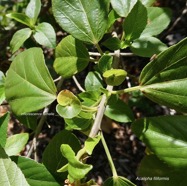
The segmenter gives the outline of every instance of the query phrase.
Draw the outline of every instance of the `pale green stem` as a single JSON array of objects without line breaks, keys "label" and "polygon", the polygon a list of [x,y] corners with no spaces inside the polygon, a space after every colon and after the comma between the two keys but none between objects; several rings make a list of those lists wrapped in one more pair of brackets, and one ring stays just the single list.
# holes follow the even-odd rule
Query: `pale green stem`
[{"label": "pale green stem", "polygon": [[107,145],[103,135],[101,131],[101,140],[106,154],[109,162],[110,166],[113,176],[114,177],[118,177],[116,169],[114,164],[110,153]]},{"label": "pale green stem", "polygon": [[141,88],[141,86],[134,86],[136,87],[132,87],[120,90],[115,91],[111,91],[111,94],[117,94],[128,93],[134,91],[140,90]]},{"label": "pale green stem", "polygon": [[104,54],[102,50],[99,45],[100,44],[95,44],[95,46],[100,54],[103,55]]}]

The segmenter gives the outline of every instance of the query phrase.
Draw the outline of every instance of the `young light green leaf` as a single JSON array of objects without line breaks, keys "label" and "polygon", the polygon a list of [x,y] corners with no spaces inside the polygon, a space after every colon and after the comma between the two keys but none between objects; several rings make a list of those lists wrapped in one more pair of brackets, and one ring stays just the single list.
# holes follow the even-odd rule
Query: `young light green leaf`
[{"label": "young light green leaf", "polygon": [[165,29],[166,29],[170,22],[171,18],[171,10],[167,8],[152,7],[148,7],[147,9],[148,15],[148,22],[145,28],[141,34],[141,38],[143,36],[155,36],[159,34]]},{"label": "young light green leaf", "polygon": [[29,134],[27,133],[19,133],[21,134],[16,134],[9,137],[6,142],[5,148],[4,148],[7,155],[9,156],[16,155],[22,151],[28,141],[29,137]]},{"label": "young light green leaf", "polygon": [[68,174],[69,174],[68,176],[70,180],[70,182],[74,182],[75,180],[79,180],[85,177],[88,172],[92,169],[92,165],[85,164],[81,162],[76,158],[75,153],[70,146],[66,144],[62,144],[61,146],[61,150],[62,154],[66,159],[67,157],[68,163]]},{"label": "young light green leaf", "polygon": [[157,0],[141,0],[142,4],[144,4],[146,6],[150,6]]},{"label": "young light green leaf", "polygon": [[80,113],[81,109],[82,108],[81,103],[77,97],[71,92],[68,90],[64,90],[60,92],[57,97],[57,102],[59,103],[56,108],[57,111],[60,116],[66,118],[72,118],[76,116]]},{"label": "young light green leaf", "polygon": [[186,54],[187,50],[187,37],[184,40],[166,50],[160,54],[151,62],[145,67],[141,73],[140,78],[141,90],[144,94],[146,96],[153,101],[158,103],[175,109],[183,112],[187,112],[187,103],[186,99],[187,85],[186,73],[187,69],[186,62],[187,58]]},{"label": "young light green leaf", "polygon": [[82,71],[88,65],[89,61],[89,54],[87,49],[84,44],[80,41],[76,39],[71,36],[66,36],[58,45],[55,51],[56,59],[54,63],[54,67],[55,71],[59,74],[64,78],[69,78],[78,72]]},{"label": "young light green leaf", "polygon": [[32,48],[23,52],[16,56],[11,65],[8,71],[5,83],[5,92],[6,98],[15,114],[20,115],[24,113],[31,112],[41,109],[45,107],[51,103],[56,99],[56,87],[44,62],[44,58],[42,50],[39,48]]},{"label": "young light green leaf", "polygon": [[187,134],[186,123],[187,117],[185,116],[163,116],[159,117],[156,117],[140,119],[133,123],[132,127],[133,131],[147,146],[151,151],[170,166],[172,166],[176,168],[185,168],[187,165],[187,158],[186,160],[187,152]]},{"label": "young light green leaf", "polygon": [[16,52],[23,44],[31,35],[32,34],[32,30],[29,28],[23,28],[25,29],[18,30],[13,36],[10,42],[10,46],[12,51],[12,53]]},{"label": "young light green leaf", "polygon": [[85,83],[85,87],[87,91],[99,91],[100,93],[100,88],[104,87],[103,86],[101,75],[97,72],[95,71],[93,72],[89,72],[87,76],[86,75]]},{"label": "young light green leaf", "polygon": [[4,86],[5,82],[5,77],[3,73],[3,72],[0,71],[0,105],[5,99],[5,90]]},{"label": "young light green leaf", "polygon": [[145,28],[145,27],[147,23],[147,11],[145,6],[138,0],[136,4],[134,6],[131,11],[126,18],[123,25],[125,34],[125,39],[128,41],[132,41],[140,37],[141,34]]},{"label": "young light green leaf", "polygon": [[6,15],[6,16],[19,22],[30,27],[34,27],[34,25],[31,19],[26,15],[22,13],[10,13]]},{"label": "young light green leaf", "polygon": [[34,24],[35,24],[41,9],[41,0],[30,0],[30,1],[27,7],[26,8],[25,14],[30,18],[32,19]]},{"label": "young light green leaf", "polygon": [[[169,166],[165,163],[160,160],[154,155],[148,155],[150,156],[145,156],[141,163],[139,167],[137,180],[141,180],[141,179],[146,177],[151,179],[147,179],[146,182],[149,186],[157,186],[159,181],[159,186],[174,186],[178,185],[182,186],[186,184],[187,180],[186,174],[187,176],[187,170],[185,169],[174,169]],[[183,179],[180,178],[182,177]]]},{"label": "young light green leaf", "polygon": [[0,165],[1,169],[0,184],[2,186],[30,186],[26,180],[22,172],[16,164],[12,161],[11,160],[6,154],[3,148],[0,147]]},{"label": "young light green leaf", "polygon": [[55,48],[56,44],[56,34],[53,28],[49,23],[44,22],[39,24],[35,27],[35,32],[33,36],[34,38],[39,44],[49,48]]},{"label": "young light green leaf", "polygon": [[53,0],[52,3],[52,9],[55,19],[64,30],[69,33],[76,38],[82,41],[91,42],[89,43],[97,44],[103,36],[107,28],[108,19],[109,1],[107,0],[73,0],[75,1],[67,0]]},{"label": "young light green leaf", "polygon": [[99,135],[95,136],[97,137],[92,138],[88,138],[85,142],[85,146],[83,147],[87,150],[85,151],[90,155],[91,155],[95,147],[99,142],[101,138],[101,136]]},{"label": "young light green leaf", "polygon": [[19,156],[14,156],[10,158],[17,164],[17,165],[21,170],[25,177],[27,181],[30,186],[39,186],[43,185],[52,186],[60,186],[60,185],[49,172],[43,164],[38,163],[35,161],[31,159]]},{"label": "young light green leaf", "polygon": [[137,2],[137,0],[111,0],[111,3],[113,8],[117,13],[119,15],[122,17],[126,17],[129,13],[133,7]]},{"label": "young light green leaf", "polygon": [[7,130],[8,124],[10,117],[9,113],[6,113],[4,116],[0,117],[0,146],[4,148],[6,143],[7,137]]},{"label": "young light green leaf", "polygon": [[132,111],[127,104],[126,104],[121,100],[120,99],[115,97],[116,96],[111,96],[107,104],[106,109],[104,114],[111,119],[115,120],[115,121],[124,123],[131,122],[135,119],[134,118]]},{"label": "young light green leaf", "polygon": [[103,73],[108,70],[112,68],[113,58],[111,55],[105,54],[99,59],[98,65],[99,69],[102,73]]},{"label": "young light green leaf", "polygon": [[117,177],[113,177],[109,178],[105,181],[103,186],[135,186],[135,184],[134,184],[129,180],[123,177],[119,176]]},{"label": "young light green leaf", "polygon": [[133,42],[130,46],[131,51],[135,54],[139,56],[146,57],[151,57],[155,54],[159,54],[161,52],[167,49],[168,47],[162,42],[158,39],[154,37],[148,36],[141,36],[141,37],[133,41]]},{"label": "young light green leaf", "polygon": [[127,72],[125,70],[119,69],[110,69],[112,70],[108,70],[103,73],[103,77],[104,77],[106,82],[108,85],[117,86],[121,84],[125,79],[127,75]]},{"label": "young light green leaf", "polygon": [[77,139],[75,135],[68,131],[64,130],[55,135],[49,143],[44,152],[43,155],[42,159],[43,163],[49,171],[55,178],[57,180],[60,182],[65,182],[63,181],[67,178],[67,174],[65,173],[57,172],[58,169],[67,164],[67,162],[66,158],[62,156],[60,149],[60,146],[63,144],[69,144],[76,154],[80,148],[80,143],[78,139]]},{"label": "young light green leaf", "polygon": [[[85,130],[91,125],[93,121],[92,114],[84,113],[85,114],[80,113],[79,115],[71,119],[64,119],[66,124],[66,130]],[[85,116],[86,114],[86,118]]]},{"label": "young light green leaf", "polygon": [[121,48],[121,40],[119,38],[115,37],[112,37],[108,39],[101,44],[103,45],[109,49],[112,50],[117,50]]}]

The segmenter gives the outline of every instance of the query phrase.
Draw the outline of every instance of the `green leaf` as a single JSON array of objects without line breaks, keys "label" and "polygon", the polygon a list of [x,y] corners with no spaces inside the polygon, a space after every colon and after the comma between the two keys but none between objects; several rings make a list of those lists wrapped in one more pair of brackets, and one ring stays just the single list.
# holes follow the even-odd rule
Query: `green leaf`
[{"label": "green leaf", "polygon": [[44,22],[39,24],[35,27],[35,32],[33,36],[34,38],[39,44],[49,48],[55,48],[56,44],[56,34],[53,28],[49,23]]},{"label": "green leaf", "polygon": [[84,147],[86,151],[89,155],[91,155],[95,147],[99,142],[101,138],[101,136],[99,135],[95,136],[97,137],[91,138],[89,137],[85,142],[85,146]]},{"label": "green leaf", "polygon": [[92,169],[92,165],[85,164],[81,162],[76,158],[75,153],[70,146],[66,144],[62,144],[60,149],[61,149],[62,154],[66,159],[67,157],[68,163],[68,174],[69,174],[68,176],[70,180],[71,183],[75,181],[75,180],[79,180],[85,177],[88,172]]},{"label": "green leaf", "polygon": [[111,0],[111,3],[113,8],[117,13],[119,15],[122,17],[126,17],[132,9],[137,2],[137,0]]},{"label": "green leaf", "polygon": [[6,16],[19,22],[30,27],[33,27],[34,26],[31,19],[26,15],[22,13],[10,13],[6,15]]},{"label": "green leaf", "polygon": [[55,19],[64,30],[69,33],[76,38],[82,41],[91,42],[89,43],[97,44],[103,36],[107,28],[108,18],[109,1],[107,0],[86,0],[88,1],[82,0],[53,0],[52,3],[52,9]]},{"label": "green leaf", "polygon": [[187,180],[186,174],[187,176],[187,171],[183,169],[176,169],[172,168],[165,163],[160,160],[154,155],[150,155],[145,157],[144,158],[141,162],[138,172],[138,176],[139,175],[136,179],[137,180],[141,180],[146,178],[150,178],[145,182],[150,186],[158,186],[159,183],[159,186],[174,186],[178,185],[182,186],[186,184]]},{"label": "green leaf", "polygon": [[[91,125],[93,121],[92,114],[84,113],[85,114],[81,113],[79,115],[71,119],[64,119],[67,126],[66,125],[66,130],[85,130]],[[85,116],[86,114],[86,118]]]},{"label": "green leaf", "polygon": [[105,181],[103,186],[135,186],[135,184],[134,184],[127,179],[123,177],[119,176],[117,177],[113,177],[109,178]]},{"label": "green leaf", "polygon": [[9,113],[6,113],[4,116],[0,117],[0,146],[4,148],[6,143],[7,137],[7,130],[8,124],[10,117]]},{"label": "green leaf", "polygon": [[5,81],[5,77],[3,73],[3,72],[0,71],[0,105],[5,99],[5,90],[4,85]]},{"label": "green leaf", "polygon": [[37,115],[23,115],[19,116],[16,116],[17,119],[26,127],[30,129],[35,130],[37,126]]},{"label": "green leaf", "polygon": [[63,77],[66,78],[68,78],[81,71],[85,68],[86,68],[89,62],[89,54],[87,49],[84,44],[80,41],[76,39],[71,36],[68,36],[62,40],[58,45],[56,48],[55,55],[56,53],[56,59],[54,63],[54,67],[55,71]]},{"label": "green leaf", "polygon": [[142,4],[144,4],[146,6],[150,6],[157,0],[141,0]]},{"label": "green leaf", "polygon": [[156,117],[140,119],[133,123],[132,127],[133,131],[148,147],[151,151],[170,166],[172,166],[176,168],[185,168],[187,165],[187,158],[186,160],[187,152],[187,132],[186,125],[187,117],[185,116],[163,116],[159,117]]},{"label": "green leaf", "polygon": [[15,114],[20,115],[24,113],[31,112],[41,109],[45,107],[51,103],[56,99],[56,88],[54,83],[44,62],[44,58],[42,50],[39,48],[32,48],[23,52],[16,56],[11,65],[8,71],[5,83],[5,92],[6,98]]},{"label": "green leaf", "polygon": [[103,42],[102,45],[104,45],[106,47],[111,50],[117,50],[121,48],[121,40],[120,39],[116,37],[111,37],[113,38],[110,38]]},{"label": "green leaf", "polygon": [[87,76],[86,75],[85,83],[85,87],[87,91],[99,91],[100,93],[100,88],[104,87],[103,86],[102,79],[99,73],[95,71],[93,72],[89,72]]},{"label": "green leaf", "polygon": [[0,184],[2,186],[29,186],[29,185],[26,180],[23,174],[16,164],[12,161],[11,160],[6,154],[4,150],[0,146],[0,165],[1,169]]},{"label": "green leaf", "polygon": [[67,164],[67,162],[66,158],[62,156],[60,149],[61,144],[68,144],[71,146],[75,153],[77,153],[80,148],[80,143],[76,136],[71,133],[72,132],[66,131],[64,130],[55,135],[50,141],[48,145],[45,149],[42,159],[43,163],[50,172],[55,178],[57,180],[60,182],[65,182],[63,181],[67,178],[67,174],[58,172],[56,171],[59,169],[63,166]]},{"label": "green leaf", "polygon": [[31,35],[32,34],[32,30],[29,28],[23,28],[25,29],[18,30],[13,36],[10,42],[10,46],[13,53],[17,51],[23,44]]},{"label": "green leaf", "polygon": [[159,34],[165,29],[166,29],[170,22],[171,18],[171,10],[167,8],[152,7],[148,7],[147,9],[148,15],[148,23],[145,28],[141,34],[141,38],[143,36],[155,36]]},{"label": "green leaf", "polygon": [[139,56],[146,57],[150,57],[154,55],[154,54],[158,54],[163,51],[167,49],[168,47],[158,39],[154,37],[146,36],[142,36],[138,39],[134,40],[130,47],[131,51],[135,54]]},{"label": "green leaf", "polygon": [[113,58],[111,55],[106,54],[102,55],[102,56],[99,60],[98,64],[99,70],[103,73],[108,70],[112,68]]},{"label": "green leaf", "polygon": [[111,28],[111,27],[118,18],[120,18],[120,16],[113,10],[111,10],[108,16],[108,23],[107,30]]},{"label": "green leaf", "polygon": [[187,38],[177,44],[171,47],[160,54],[143,69],[140,76],[141,91],[143,92],[145,96],[154,101],[160,104],[164,105],[182,112],[187,112],[187,103],[186,99],[187,93],[187,84],[186,73],[187,69],[186,62],[187,58],[186,54],[187,50]]},{"label": "green leaf", "polygon": [[25,13],[27,16],[33,20],[33,24],[35,24],[41,9],[41,1],[39,0],[30,0],[29,4],[27,6]]},{"label": "green leaf", "polygon": [[115,96],[111,96],[107,104],[105,112],[105,115],[111,119],[115,120],[115,121],[124,123],[128,122],[132,122],[134,119],[134,117],[132,111],[127,104],[125,104],[122,100],[121,101],[118,97],[117,100]]},{"label": "green leaf", "polygon": [[132,41],[140,37],[141,34],[145,28],[145,27],[147,23],[147,11],[144,5],[138,0],[136,4],[134,6],[131,11],[126,18],[123,25],[125,33],[125,39],[128,41]]},{"label": "green leaf", "polygon": [[5,149],[7,155],[10,156],[19,154],[23,149],[27,143],[29,139],[29,134],[27,133],[19,133],[21,134],[16,134],[11,136],[7,139],[6,144],[4,149]]},{"label": "green leaf", "polygon": [[56,108],[57,111],[60,116],[66,118],[72,118],[76,116],[80,113],[82,107],[81,103],[77,97],[71,92],[68,90],[64,90],[60,92],[57,97],[57,102],[59,103]]},{"label": "green leaf", "polygon": [[14,156],[10,158],[17,164],[17,166],[20,168],[24,175],[26,179],[30,186],[40,186],[44,185],[51,186],[60,186],[60,184],[56,182],[56,181],[53,176],[49,173],[45,166],[39,163],[38,163],[31,159],[19,156]]},{"label": "green leaf", "polygon": [[127,75],[127,72],[125,70],[119,69],[110,69],[112,70],[108,70],[103,73],[103,77],[104,77],[107,84],[110,85],[115,86],[119,86],[125,79]]}]

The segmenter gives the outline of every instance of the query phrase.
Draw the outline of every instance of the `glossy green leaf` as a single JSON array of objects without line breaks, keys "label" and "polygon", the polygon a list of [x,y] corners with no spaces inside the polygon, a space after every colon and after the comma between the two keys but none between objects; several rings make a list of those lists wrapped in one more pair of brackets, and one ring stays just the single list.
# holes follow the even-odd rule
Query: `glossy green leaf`
[{"label": "glossy green leaf", "polygon": [[108,70],[112,68],[113,58],[111,55],[105,54],[99,59],[98,65],[99,69],[102,73],[103,73]]},{"label": "glossy green leaf", "polygon": [[15,114],[20,115],[24,113],[31,112],[41,109],[45,107],[51,103],[56,99],[56,88],[54,83],[44,62],[44,58],[42,50],[39,48],[31,48],[19,54],[13,61],[8,71],[5,83],[5,92],[6,98]]},{"label": "glossy green leaf", "polygon": [[45,186],[43,185],[52,186],[59,186],[62,184],[57,183],[57,182],[54,178],[49,172],[44,165],[41,164],[31,159],[19,156],[14,156],[10,158],[17,164],[17,165],[21,170],[25,177],[27,181],[30,186]]},{"label": "glossy green leaf", "polygon": [[55,48],[56,44],[56,34],[53,28],[49,23],[44,22],[39,24],[35,27],[35,32],[33,36],[34,38],[39,44],[49,48]]},{"label": "glossy green leaf", "polygon": [[119,176],[115,177],[113,177],[109,178],[105,181],[103,186],[135,186],[135,184],[134,184],[127,179],[123,177]]},{"label": "glossy green leaf", "polygon": [[106,82],[108,85],[117,86],[121,84],[125,79],[127,75],[127,72],[125,70],[119,69],[110,69],[112,70],[108,70],[103,73],[103,77],[104,77]]},{"label": "glossy green leaf", "polygon": [[108,24],[107,29],[110,29],[114,23],[119,17],[120,19],[120,16],[113,10],[111,10],[108,16]]},{"label": "glossy green leaf", "polygon": [[73,0],[75,1],[69,0],[53,0],[52,3],[52,8],[55,19],[64,30],[69,33],[76,38],[82,41],[91,42],[89,43],[97,44],[103,36],[107,28],[108,18],[109,1],[107,0]]},{"label": "glossy green leaf", "polygon": [[186,160],[187,152],[187,132],[186,125],[187,117],[185,116],[160,116],[162,117],[157,117],[141,119],[133,123],[132,127],[133,131],[149,148],[152,151],[162,160],[166,162],[169,166],[172,166],[176,168],[185,168],[187,165],[187,158]]},{"label": "glossy green leaf", "polygon": [[10,42],[10,46],[13,53],[17,51],[23,44],[31,35],[32,34],[32,30],[29,28],[23,28],[25,29],[18,30],[13,36]]},{"label": "glossy green leaf", "polygon": [[10,13],[6,15],[6,16],[19,22],[30,27],[33,27],[34,26],[32,22],[32,19],[31,19],[26,15],[22,13]]},{"label": "glossy green leaf", "polygon": [[122,17],[126,17],[132,9],[133,7],[137,2],[137,0],[111,0],[111,3],[113,8],[117,13],[119,15]]},{"label": "glossy green leaf", "polygon": [[158,39],[154,37],[148,36],[144,36],[142,37],[141,35],[141,37],[133,41],[133,42],[130,47],[131,51],[135,54],[139,56],[146,57],[150,57],[154,55],[154,54],[158,54],[163,51],[167,49],[168,47],[162,42]]},{"label": "glossy green leaf", "polygon": [[148,23],[147,25],[141,34],[141,36],[155,36],[159,34],[165,29],[166,29],[170,22],[171,18],[171,10],[167,8],[152,7],[148,7],[147,9],[148,15]]},{"label": "glossy green leaf", "polygon": [[87,91],[99,91],[103,86],[101,75],[97,72],[95,71],[91,72],[90,71],[86,77],[85,82],[85,87]]},{"label": "glossy green leaf", "polygon": [[12,161],[11,160],[6,154],[4,150],[0,146],[0,165],[1,169],[0,174],[1,172],[0,181],[0,185],[3,186],[29,186],[29,185],[24,176],[22,172],[16,164]]},{"label": "glossy green leaf", "polygon": [[82,71],[88,65],[89,61],[89,55],[88,51],[85,46],[82,42],[76,39],[71,36],[67,36],[60,42],[56,48],[55,55],[56,55],[56,59],[54,63],[54,67],[55,71],[63,77],[66,78],[68,78],[72,76],[78,72]]},{"label": "glossy green leaf", "polygon": [[101,138],[101,136],[99,135],[95,136],[97,137],[92,138],[88,138],[85,142],[85,146],[84,147],[86,151],[89,155],[91,155],[95,147],[99,142]]},{"label": "glossy green leaf", "polygon": [[136,180],[142,180],[147,178],[147,179],[146,183],[150,186],[174,186],[178,185],[179,186],[183,186],[187,183],[187,179],[186,174],[187,176],[187,170],[183,169],[175,169],[169,166],[165,163],[160,160],[154,155],[150,155],[145,157],[144,158],[141,162],[138,172],[138,176],[137,176]]},{"label": "glossy green leaf", "polygon": [[32,19],[34,24],[35,24],[41,9],[41,0],[30,0],[29,4],[27,5],[26,10],[25,12],[28,17]]},{"label": "glossy green leaf", "polygon": [[66,159],[67,157],[68,163],[68,177],[71,183],[75,181],[75,180],[79,180],[85,177],[88,172],[92,169],[92,165],[85,164],[79,161],[75,155],[75,153],[70,146],[66,144],[62,144],[61,146],[61,150],[62,154]]},{"label": "glossy green leaf", "polygon": [[6,143],[7,137],[7,130],[8,124],[10,117],[9,113],[6,113],[4,116],[0,117],[0,146],[4,148]]},{"label": "glossy green leaf", "polygon": [[153,101],[158,103],[183,112],[187,112],[187,103],[186,99],[187,93],[187,84],[186,73],[187,69],[186,62],[187,58],[186,54],[187,50],[187,38],[177,44],[171,47],[160,54],[143,69],[140,76],[140,82],[141,86],[140,88],[144,95]]},{"label": "glossy green leaf", "polygon": [[91,125],[93,121],[93,117],[91,113],[90,114],[81,112],[79,115],[71,119],[64,119],[66,124],[66,130],[85,130]]},{"label": "glossy green leaf", "polygon": [[3,72],[0,71],[0,105],[5,99],[5,90],[4,85],[5,81],[5,77],[3,73]]},{"label": "glossy green leaf", "polygon": [[145,6],[139,1],[137,1],[137,2],[134,6],[131,11],[126,18],[123,25],[125,34],[125,39],[128,41],[132,41],[140,37],[141,34],[145,28],[145,27],[147,23],[147,11]]},{"label": "glossy green leaf", "polygon": [[115,121],[124,123],[128,122],[132,122],[134,119],[134,117],[132,111],[127,104],[126,104],[121,100],[120,99],[115,97],[116,96],[111,96],[107,104],[105,112],[105,115],[111,119],[115,120]]},{"label": "glossy green leaf", "polygon": [[117,50],[121,48],[121,40],[120,39],[116,37],[111,37],[113,38],[110,38],[103,42],[102,45],[104,45],[106,47],[111,50]]},{"label": "glossy green leaf", "polygon": [[65,178],[66,180],[67,174],[65,173],[61,173],[56,171],[59,169],[63,166],[67,164],[67,162],[66,158],[62,156],[60,149],[61,144],[68,144],[71,146],[75,153],[77,153],[80,148],[80,143],[76,136],[71,133],[72,132],[66,131],[64,130],[55,135],[50,141],[48,145],[45,149],[42,159],[43,163],[50,172],[55,178],[57,180],[60,182],[64,182]]},{"label": "glossy green leaf", "polygon": [[60,116],[66,118],[72,118],[76,116],[80,113],[81,109],[82,108],[81,103],[77,97],[71,92],[68,90],[64,90],[60,92],[57,97],[57,102],[59,103],[56,108],[57,111]]},{"label": "glossy green leaf", "polygon": [[11,136],[8,138],[7,139],[6,144],[4,149],[5,149],[7,155],[10,156],[19,154],[24,148],[27,143],[29,139],[29,134],[27,133],[19,133],[21,134],[16,134]]}]

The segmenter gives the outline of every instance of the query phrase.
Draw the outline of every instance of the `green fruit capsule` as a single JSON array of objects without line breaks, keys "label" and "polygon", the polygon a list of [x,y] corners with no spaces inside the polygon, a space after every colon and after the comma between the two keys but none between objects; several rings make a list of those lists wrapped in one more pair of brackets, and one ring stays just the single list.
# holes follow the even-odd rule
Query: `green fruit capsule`
[{"label": "green fruit capsule", "polygon": [[108,85],[117,86],[121,84],[125,79],[127,75],[127,72],[125,70],[119,69],[110,69],[112,70],[108,70],[103,73],[103,77],[104,77],[106,82]]}]

